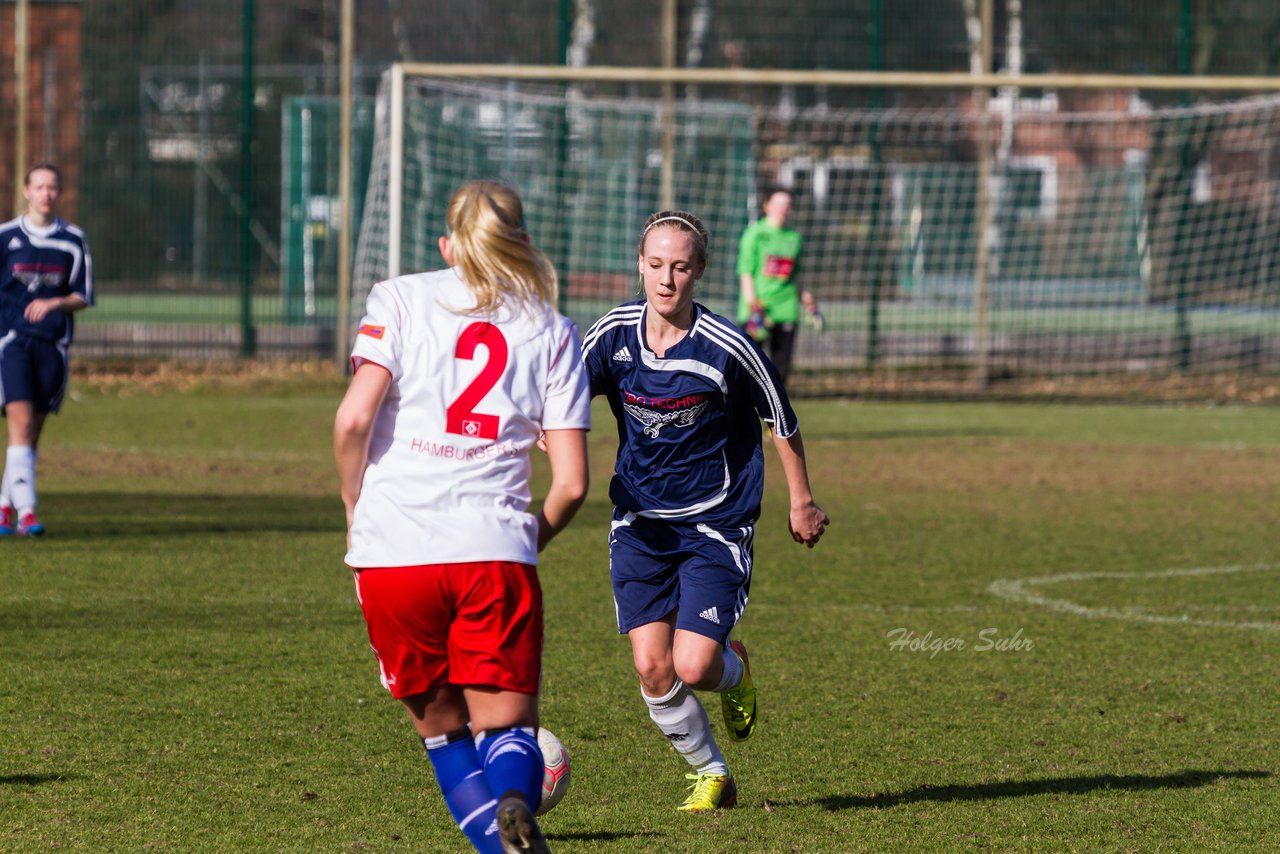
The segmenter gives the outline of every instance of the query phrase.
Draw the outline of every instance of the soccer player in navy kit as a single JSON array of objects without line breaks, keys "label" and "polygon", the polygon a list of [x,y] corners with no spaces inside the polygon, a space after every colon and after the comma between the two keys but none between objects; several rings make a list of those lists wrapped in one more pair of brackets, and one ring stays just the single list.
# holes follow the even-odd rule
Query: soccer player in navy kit
[{"label": "soccer player in navy kit", "polygon": [[693,689],[720,692],[726,727],[737,741],[751,737],[757,721],[756,695],[745,647],[729,637],[745,606],[751,580],[754,528],[761,507],[764,471],[760,419],[768,423],[790,492],[789,528],[795,541],[813,547],[830,521],[812,497],[799,427],[775,367],[734,323],[693,302],[693,289],[706,267],[709,235],[699,218],[685,211],[663,211],[650,216],[640,238],[638,264],[645,298],[616,307],[595,323],[583,340],[583,356],[594,395],[606,395],[617,422],[620,446],[609,495],[615,506],[610,539],[611,575],[620,633],[628,634],[649,715],[693,768],[689,795],[678,810],[693,813],[734,806],[738,790]]},{"label": "soccer player in navy kit", "polygon": [[0,406],[7,420],[8,440],[3,479],[0,485],[0,535],[38,536],[46,530],[36,517],[36,450],[47,415],[60,409],[69,376],[68,355],[74,328],[71,314],[93,304],[92,264],[84,232],[57,217],[54,212],[61,191],[60,174],[55,166],[44,162],[27,171],[23,192],[28,205],[26,214],[0,226]]}]

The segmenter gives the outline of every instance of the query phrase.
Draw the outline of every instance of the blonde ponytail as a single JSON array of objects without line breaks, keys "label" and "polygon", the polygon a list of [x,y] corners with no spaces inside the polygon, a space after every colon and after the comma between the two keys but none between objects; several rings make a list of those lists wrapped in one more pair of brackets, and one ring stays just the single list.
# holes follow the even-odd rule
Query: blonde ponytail
[{"label": "blonde ponytail", "polygon": [[515,190],[496,181],[480,180],[465,183],[453,194],[446,212],[450,258],[477,300],[471,314],[487,314],[510,302],[532,309],[537,301],[554,308],[558,293],[558,277],[554,266],[544,253],[531,243],[524,225],[523,203]]}]

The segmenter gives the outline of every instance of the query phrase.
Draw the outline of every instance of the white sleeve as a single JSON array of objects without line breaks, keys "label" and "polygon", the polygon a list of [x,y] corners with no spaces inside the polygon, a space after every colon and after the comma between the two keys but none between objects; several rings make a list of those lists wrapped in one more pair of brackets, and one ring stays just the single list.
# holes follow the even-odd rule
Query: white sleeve
[{"label": "white sleeve", "polygon": [[590,394],[586,371],[580,356],[580,344],[576,325],[571,321],[562,317],[552,344],[556,349],[550,356],[547,380],[547,389],[541,426],[543,430],[574,429],[590,429]]},{"label": "white sleeve", "polygon": [[403,352],[404,314],[403,306],[387,283],[377,283],[370,291],[367,302],[366,312],[359,325],[351,356],[353,370],[365,361],[377,364],[387,369],[394,379],[399,379],[402,374],[401,356]]}]

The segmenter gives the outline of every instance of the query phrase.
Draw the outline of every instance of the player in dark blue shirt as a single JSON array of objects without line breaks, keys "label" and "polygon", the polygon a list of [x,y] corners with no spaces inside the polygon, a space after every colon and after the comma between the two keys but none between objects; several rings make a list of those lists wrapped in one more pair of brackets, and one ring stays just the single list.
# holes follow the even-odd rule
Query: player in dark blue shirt
[{"label": "player in dark blue shirt", "polygon": [[60,172],[52,164],[42,163],[28,171],[23,188],[28,207],[26,214],[0,226],[0,406],[7,420],[8,438],[3,480],[0,484],[0,535],[36,536],[45,532],[36,515],[36,450],[47,414],[59,411],[69,376],[68,351],[74,331],[72,314],[93,303],[92,264],[84,232],[54,215],[61,188]]},{"label": "player in dark blue shirt", "polygon": [[620,632],[628,634],[649,715],[693,768],[691,792],[678,810],[695,813],[735,805],[737,788],[693,689],[720,692],[726,726],[737,741],[751,737],[757,720],[756,694],[744,645],[728,637],[746,605],[752,570],[754,528],[760,512],[764,480],[761,421],[768,423],[790,492],[789,526],[795,541],[814,546],[830,521],[813,500],[797,421],[774,365],[736,325],[693,301],[693,289],[706,267],[709,236],[700,219],[685,211],[664,211],[651,215],[640,238],[638,262],[645,298],[610,310],[586,334],[582,349],[593,393],[606,395],[618,424],[619,450],[609,495],[615,506],[610,541],[611,576]]}]

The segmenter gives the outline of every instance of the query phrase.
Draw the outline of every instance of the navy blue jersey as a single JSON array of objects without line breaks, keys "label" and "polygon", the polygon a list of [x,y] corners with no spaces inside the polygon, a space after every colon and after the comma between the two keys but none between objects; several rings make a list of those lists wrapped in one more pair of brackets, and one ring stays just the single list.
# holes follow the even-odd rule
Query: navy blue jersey
[{"label": "navy blue jersey", "polygon": [[25,309],[33,300],[78,295],[88,306],[93,304],[92,266],[85,234],[78,228],[58,218],[47,229],[36,229],[21,217],[0,225],[0,334],[11,333],[69,344],[73,334],[73,321],[70,313],[52,310],[38,323],[30,323],[24,316]]},{"label": "navy blue jersey", "polygon": [[762,418],[778,436],[788,437],[798,430],[796,418],[773,364],[733,323],[694,303],[695,320],[688,334],[658,359],[645,340],[646,303],[641,300],[614,308],[595,323],[584,338],[583,355],[593,395],[606,395],[619,427],[619,451],[609,496],[618,509],[651,518],[722,525],[748,525],[758,519],[763,489]]}]

